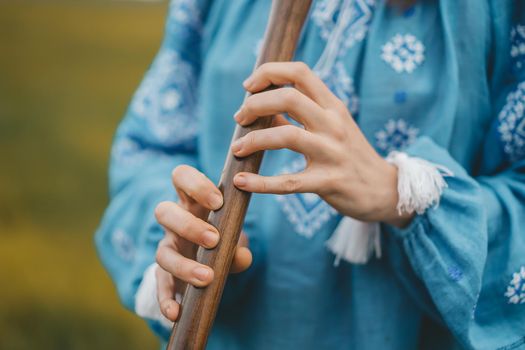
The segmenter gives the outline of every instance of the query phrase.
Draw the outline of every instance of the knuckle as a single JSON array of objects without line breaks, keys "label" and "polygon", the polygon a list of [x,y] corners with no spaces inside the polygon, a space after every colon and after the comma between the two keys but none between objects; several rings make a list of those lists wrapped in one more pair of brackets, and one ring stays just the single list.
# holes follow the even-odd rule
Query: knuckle
[{"label": "knuckle", "polygon": [[289,192],[297,192],[300,188],[301,185],[300,180],[294,177],[289,177],[284,181],[283,186],[284,191]]},{"label": "knuckle", "polygon": [[162,201],[164,202],[159,203],[154,210],[154,215],[158,222],[162,222],[165,221],[168,210],[168,208],[171,204],[171,203],[167,201]]},{"label": "knuckle", "polygon": [[333,110],[338,117],[347,117],[348,111],[347,107],[345,103],[339,99],[338,98],[336,102],[334,102]]},{"label": "knuckle", "polygon": [[304,76],[304,74],[308,74],[310,71],[310,70],[309,66],[305,63],[301,61],[294,63],[294,74],[298,77],[300,78]]},{"label": "knuckle", "polygon": [[248,149],[252,149],[256,147],[257,141],[257,134],[256,136],[255,132],[251,132],[246,135],[243,143],[244,143],[246,148]]},{"label": "knuckle", "polygon": [[257,187],[259,187],[259,191],[263,193],[266,193],[268,188],[267,180],[266,179],[262,179],[259,182]]},{"label": "knuckle", "polygon": [[166,254],[168,254],[167,250],[165,247],[159,246],[156,252],[155,259],[157,263],[161,266],[165,266],[166,258]]},{"label": "knuckle", "polygon": [[346,139],[347,137],[347,132],[345,128],[339,127],[335,127],[333,130],[333,136],[335,140],[342,141]]},{"label": "knuckle", "polygon": [[285,125],[281,127],[285,136],[289,137],[295,133],[296,126],[289,124],[289,125]]},{"label": "knuckle", "polygon": [[347,136],[347,129],[345,126],[346,121],[347,123],[346,116],[342,118],[340,113],[334,110],[328,110],[327,120],[331,120],[331,133],[333,137],[337,140],[344,140]]},{"label": "knuckle", "polygon": [[292,105],[296,103],[298,98],[298,91],[293,88],[283,88],[282,95],[283,103],[286,105]]},{"label": "knuckle", "polygon": [[334,140],[339,142],[338,143],[337,145],[338,146],[340,150],[340,145],[339,143],[345,141],[349,138],[350,133],[350,129],[344,125],[341,125],[341,126],[335,129],[335,136]]},{"label": "knuckle", "polygon": [[292,125],[288,125],[287,131],[288,137],[290,142],[294,144],[298,144],[300,142],[303,135],[303,133],[301,129]]}]

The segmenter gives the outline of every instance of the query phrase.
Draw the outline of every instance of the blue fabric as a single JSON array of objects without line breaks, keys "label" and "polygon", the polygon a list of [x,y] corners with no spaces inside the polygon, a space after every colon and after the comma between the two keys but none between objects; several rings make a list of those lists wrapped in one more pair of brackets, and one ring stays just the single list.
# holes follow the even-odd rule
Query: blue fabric
[{"label": "blue fabric", "polygon": [[[421,1],[406,12],[372,0],[319,0],[315,2],[297,51],[297,59],[305,61],[348,106],[372,145],[383,155],[398,149],[453,170],[439,205],[416,217],[405,230],[382,225],[383,258],[359,266],[343,263],[337,268],[325,245],[341,216],[314,194],[253,195],[245,225],[255,260],[249,271],[229,279],[208,349],[516,349],[525,347],[525,72],[525,3],[517,0],[451,0]],[[145,268],[154,261],[156,245],[163,232],[153,218],[153,208],[162,200],[177,200],[170,181],[170,170],[180,163],[196,166],[217,183],[234,127],[232,116],[245,96],[240,82],[250,74],[265,27],[270,1],[260,0],[212,1],[178,0],[171,3],[163,45],[137,92],[116,135],[111,157],[110,182],[111,201],[95,238],[100,256],[112,277],[124,305],[133,310],[135,294]],[[301,156],[287,150],[267,152],[261,172],[268,175],[301,170],[305,163]],[[169,331],[150,321],[151,328],[166,341]]]}]

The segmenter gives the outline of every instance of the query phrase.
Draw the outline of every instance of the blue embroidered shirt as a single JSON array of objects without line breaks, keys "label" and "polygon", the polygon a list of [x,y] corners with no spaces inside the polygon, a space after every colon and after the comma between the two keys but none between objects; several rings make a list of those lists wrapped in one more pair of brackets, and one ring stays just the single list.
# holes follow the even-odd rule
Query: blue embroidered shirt
[{"label": "blue embroidered shirt", "polygon": [[[518,0],[449,0],[421,1],[406,12],[376,0],[316,0],[298,48],[297,59],[305,61],[346,104],[372,145],[383,155],[398,149],[453,170],[438,207],[416,217],[408,228],[401,230],[382,225],[383,257],[361,266],[343,263],[336,268],[325,244],[341,217],[315,194],[254,195],[244,224],[254,255],[254,264],[246,273],[230,277],[209,344],[208,349],[449,349],[457,347],[476,349],[512,349],[525,347],[525,3]],[[163,45],[138,90],[115,137],[111,158],[110,179],[111,201],[95,238],[101,259],[114,280],[123,303],[133,310],[135,294],[146,267],[154,261],[156,247],[163,234],[152,213],[161,200],[176,200],[169,172],[180,163],[193,165],[218,182],[234,125],[232,116],[244,98],[241,83],[251,72],[266,24],[270,0],[176,0],[171,3]],[[267,152],[261,172],[268,175],[298,171],[304,167],[303,157],[288,150]],[[165,340],[170,331],[149,320],[151,327]]]}]

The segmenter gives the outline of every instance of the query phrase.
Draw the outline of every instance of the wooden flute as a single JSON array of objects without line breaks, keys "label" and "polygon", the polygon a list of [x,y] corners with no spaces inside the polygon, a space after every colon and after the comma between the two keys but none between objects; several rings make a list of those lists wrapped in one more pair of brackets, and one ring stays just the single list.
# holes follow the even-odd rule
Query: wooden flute
[{"label": "wooden flute", "polygon": [[[182,300],[180,315],[173,328],[167,350],[198,349],[204,349],[214,321],[241,231],[251,194],[240,190],[233,185],[233,177],[240,172],[247,172],[258,173],[264,152],[257,152],[245,158],[236,158],[230,151],[227,156],[226,161],[218,187],[224,195],[224,205],[219,210],[209,213],[208,222],[216,227],[221,236],[219,244],[213,249],[208,249],[201,247],[197,250],[196,261],[209,266],[214,270],[214,279],[211,284],[203,288],[198,288],[188,284]],[[265,33],[264,42],[255,67],[268,62],[291,61],[293,57],[305,21],[309,11],[312,0],[273,0],[268,24]],[[259,119],[248,127],[237,126],[233,136],[232,142],[252,131],[270,127],[274,117]]]}]

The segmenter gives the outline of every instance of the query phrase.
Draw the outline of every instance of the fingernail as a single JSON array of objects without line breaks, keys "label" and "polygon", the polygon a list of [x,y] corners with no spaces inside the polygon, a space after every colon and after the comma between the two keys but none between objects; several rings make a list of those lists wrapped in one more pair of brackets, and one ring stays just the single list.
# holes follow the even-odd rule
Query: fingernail
[{"label": "fingernail", "polygon": [[171,307],[172,306],[167,306],[164,311],[165,311],[165,314],[168,315],[169,315],[169,314]]},{"label": "fingernail", "polygon": [[196,278],[202,281],[207,281],[209,277],[210,273],[209,269],[202,267],[196,267],[193,272]]},{"label": "fingernail", "polygon": [[242,139],[238,139],[232,144],[231,149],[233,153],[238,153],[242,148]]},{"label": "fingernail", "polygon": [[242,107],[242,105],[236,112],[233,117],[236,122],[240,123],[242,120],[241,116],[240,118],[240,114]]},{"label": "fingernail", "polygon": [[253,80],[251,75],[250,77],[248,77],[245,81],[244,79],[243,86],[245,89],[249,89],[253,84]]},{"label": "fingernail", "polygon": [[237,175],[234,179],[234,181],[237,186],[241,186],[241,187],[246,185],[247,181],[245,176],[241,175]]},{"label": "fingernail", "polygon": [[204,231],[203,238],[204,244],[208,247],[215,247],[217,244],[219,240],[219,235],[216,233],[212,231],[206,231],[205,233]]},{"label": "fingernail", "polygon": [[222,196],[216,193],[212,193],[209,200],[211,205],[212,209],[219,209],[223,204],[223,200]]}]

